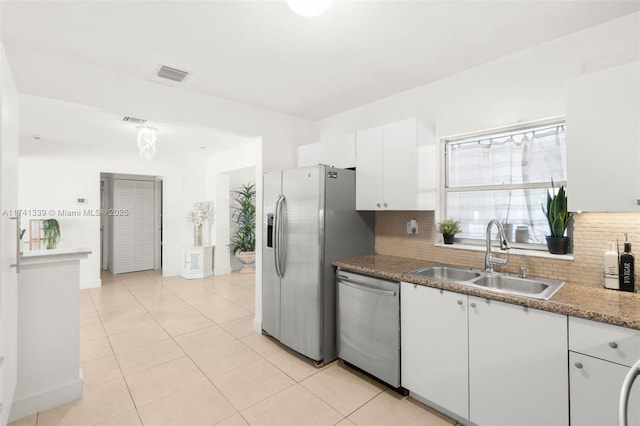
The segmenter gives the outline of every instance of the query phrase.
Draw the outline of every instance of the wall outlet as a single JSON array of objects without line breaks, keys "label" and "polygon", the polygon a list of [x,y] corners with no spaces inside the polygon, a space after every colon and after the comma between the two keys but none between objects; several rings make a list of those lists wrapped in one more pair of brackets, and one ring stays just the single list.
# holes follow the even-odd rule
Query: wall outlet
[{"label": "wall outlet", "polygon": [[407,234],[411,234],[414,235],[418,234],[418,227],[417,220],[413,219],[406,223],[406,230]]}]

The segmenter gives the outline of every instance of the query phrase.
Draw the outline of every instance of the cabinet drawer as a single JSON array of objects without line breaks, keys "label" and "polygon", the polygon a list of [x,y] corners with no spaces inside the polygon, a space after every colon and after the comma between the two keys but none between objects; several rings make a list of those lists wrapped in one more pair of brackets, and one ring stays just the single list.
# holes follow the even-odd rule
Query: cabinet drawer
[{"label": "cabinet drawer", "polygon": [[625,365],[630,366],[640,358],[640,331],[632,329],[574,317],[569,317],[569,349],[573,351]]}]

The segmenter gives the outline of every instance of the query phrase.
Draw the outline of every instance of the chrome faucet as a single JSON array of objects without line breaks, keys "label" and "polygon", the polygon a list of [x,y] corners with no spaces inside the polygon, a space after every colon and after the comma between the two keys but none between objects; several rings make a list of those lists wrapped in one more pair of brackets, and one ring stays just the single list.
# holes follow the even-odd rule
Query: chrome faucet
[{"label": "chrome faucet", "polygon": [[486,236],[486,244],[485,267],[485,271],[489,272],[493,272],[494,265],[496,266],[505,265],[508,261],[508,259],[504,259],[497,257],[492,257],[491,246],[491,235],[492,225],[496,225],[498,232],[498,236],[500,244],[500,249],[505,251],[510,249],[504,230],[500,222],[496,219],[492,219],[487,225]]}]

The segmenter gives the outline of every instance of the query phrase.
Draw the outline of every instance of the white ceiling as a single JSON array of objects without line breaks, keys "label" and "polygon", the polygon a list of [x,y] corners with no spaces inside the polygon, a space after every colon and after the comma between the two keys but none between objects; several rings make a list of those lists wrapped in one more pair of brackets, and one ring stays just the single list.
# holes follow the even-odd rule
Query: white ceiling
[{"label": "white ceiling", "polygon": [[[2,40],[10,57],[12,46],[25,47],[165,84],[153,75],[161,63],[192,72],[181,87],[315,121],[392,94],[417,86],[570,33],[640,10],[640,0],[599,0],[405,1],[336,1],[325,15],[315,18],[303,18],[292,13],[283,1],[101,1],[87,0],[65,1],[2,1]],[[18,91],[29,93],[29,87],[22,87],[18,75]],[[36,123],[30,132],[39,132]]]}]

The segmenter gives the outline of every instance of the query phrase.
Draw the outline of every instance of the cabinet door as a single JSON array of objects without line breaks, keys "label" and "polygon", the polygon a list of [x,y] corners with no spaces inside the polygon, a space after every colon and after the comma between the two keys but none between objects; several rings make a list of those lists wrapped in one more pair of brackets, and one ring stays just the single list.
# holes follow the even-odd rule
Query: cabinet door
[{"label": "cabinet door", "polygon": [[383,205],[386,209],[399,210],[417,210],[417,204],[417,144],[417,130],[415,117],[404,120],[384,125],[384,162]]},{"label": "cabinet door", "polygon": [[357,132],[356,135],[356,210],[375,210],[383,208],[383,127],[377,127]]},{"label": "cabinet door", "polygon": [[[618,425],[618,401],[623,380],[629,369],[628,367],[574,352],[569,352],[570,391],[571,411],[571,426],[587,426]],[[629,402],[628,425],[640,425],[640,387],[636,385],[632,389]]]},{"label": "cabinet door", "polygon": [[467,333],[467,296],[459,294],[402,282],[401,287],[401,337],[402,347],[401,356],[402,374],[401,383],[403,387],[463,417],[468,419],[468,356]]},{"label": "cabinet door", "polygon": [[578,76],[567,81],[567,156],[569,191],[568,203],[571,211],[623,211],[639,212],[640,207],[636,202],[640,197],[640,174],[638,167],[640,157],[640,61]]},{"label": "cabinet door", "polygon": [[567,317],[562,315],[469,296],[469,376],[470,420],[477,425],[547,425],[567,425],[569,420],[568,406],[567,335]]}]

